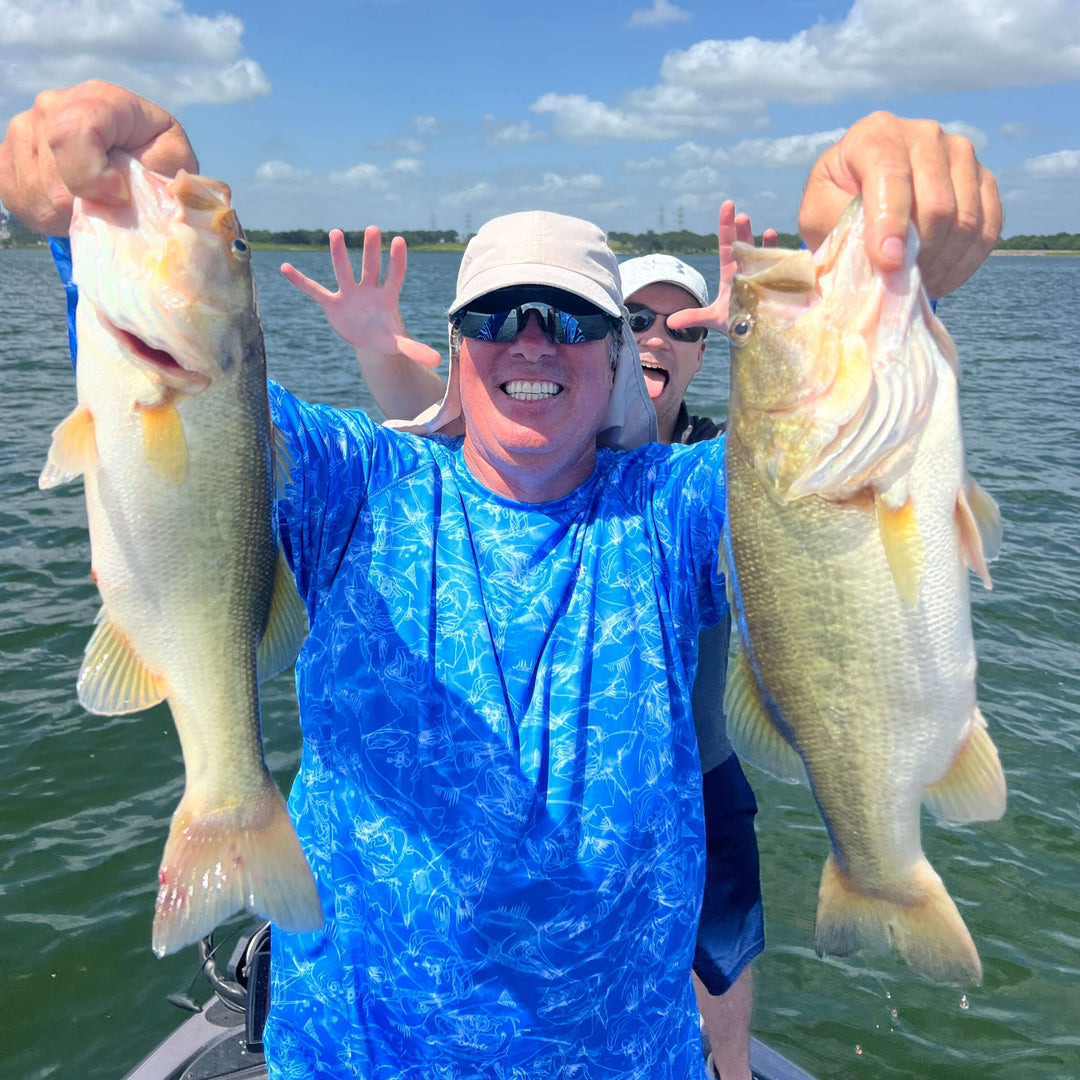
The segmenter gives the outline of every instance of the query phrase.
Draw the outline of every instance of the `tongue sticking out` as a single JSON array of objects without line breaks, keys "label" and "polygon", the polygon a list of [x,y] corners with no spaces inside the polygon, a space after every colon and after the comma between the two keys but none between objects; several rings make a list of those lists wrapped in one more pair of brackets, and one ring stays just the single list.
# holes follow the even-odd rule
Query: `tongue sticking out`
[{"label": "tongue sticking out", "polygon": [[642,370],[650,399],[655,400],[661,395],[668,382],[668,373],[661,369],[642,365]]}]

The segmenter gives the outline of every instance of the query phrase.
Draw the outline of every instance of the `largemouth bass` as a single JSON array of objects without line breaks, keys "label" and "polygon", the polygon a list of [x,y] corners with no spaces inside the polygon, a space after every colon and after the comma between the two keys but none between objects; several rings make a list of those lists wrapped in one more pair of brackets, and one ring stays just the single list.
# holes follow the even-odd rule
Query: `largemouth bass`
[{"label": "largemouth bass", "polygon": [[727,516],[724,551],[735,626],[725,702],[731,739],[742,758],[784,779],[809,783],[833,844],[820,883],[816,928],[818,954],[847,955],[862,947],[884,950],[894,945],[910,965],[932,979],[951,982],[981,979],[981,962],[964,921],[920,846],[920,805],[951,821],[995,820],[1005,812],[1006,790],[999,759],[976,701],[976,662],[969,607],[968,567],[974,568],[990,588],[987,561],[997,554],[1002,529],[996,504],[967,476],[959,416],[957,351],[929,305],[915,264],[919,239],[910,229],[907,264],[891,275],[873,270],[866,254],[861,201],[855,201],[816,254],[734,245],[738,268],[730,311],[731,395],[726,454]]},{"label": "largemouth bass", "polygon": [[317,890],[280,794],[263,757],[257,683],[290,665],[307,631],[306,613],[272,527],[275,473],[264,351],[248,248],[224,183],[184,173],[169,181],[125,157],[116,161],[127,173],[132,200],[120,209],[76,199],[71,230],[73,275],[79,290],[77,408],[57,427],[39,484],[44,489],[83,475],[92,553],[92,570],[103,604],[77,680],[78,700],[91,713],[121,715],[169,701],[187,769],[185,792],[175,812],[160,869],[152,945],[158,957],[197,940],[242,907],[292,930],[315,930],[323,923]]}]

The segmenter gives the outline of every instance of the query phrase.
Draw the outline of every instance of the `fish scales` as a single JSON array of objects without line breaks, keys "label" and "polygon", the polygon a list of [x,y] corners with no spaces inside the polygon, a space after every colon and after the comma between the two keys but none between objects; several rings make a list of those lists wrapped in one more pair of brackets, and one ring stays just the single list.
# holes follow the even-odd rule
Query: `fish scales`
[{"label": "fish scales", "polygon": [[78,699],[90,712],[129,713],[168,700],[182,747],[186,774],[185,795],[175,812],[160,871],[153,949],[160,956],[201,938],[236,910],[245,908],[292,930],[315,930],[323,924],[317,890],[278,789],[264,763],[257,683],[291,664],[306,632],[306,615],[273,530],[274,460],[263,345],[248,249],[224,184],[186,173],[167,180],[122,157],[133,198],[121,209],[76,200],[71,233],[74,278],[79,287],[77,408],[57,429],[40,483],[43,488],[83,475],[94,573],[103,605],[78,678]]},{"label": "fish scales", "polygon": [[732,391],[726,459],[727,521],[724,550],[735,622],[726,703],[733,743],[744,759],[788,780],[808,781],[828,830],[832,848],[819,891],[818,952],[845,955],[859,948],[898,948],[910,964],[932,978],[948,981],[976,980],[982,975],[977,951],[951,899],[921,851],[920,808],[925,800],[937,814],[957,820],[997,818],[1005,810],[1004,778],[976,701],[967,565],[984,569],[1000,540],[1000,521],[993,501],[967,479],[959,421],[955,356],[944,330],[929,311],[914,262],[917,240],[912,233],[908,265],[891,277],[873,271],[865,254],[860,204],[854,203],[818,254],[767,252],[740,245],[731,319]]}]

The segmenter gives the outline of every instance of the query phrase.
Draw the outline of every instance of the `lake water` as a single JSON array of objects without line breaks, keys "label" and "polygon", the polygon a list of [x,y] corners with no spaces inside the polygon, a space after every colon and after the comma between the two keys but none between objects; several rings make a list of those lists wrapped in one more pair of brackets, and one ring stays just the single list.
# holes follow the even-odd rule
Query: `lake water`
[{"label": "lake water", "polygon": [[[816,894],[828,839],[808,793],[748,770],[757,796],[768,946],[756,966],[755,1033],[821,1077],[1035,1080],[1080,1076],[1080,475],[1080,258],[991,258],[965,287],[939,306],[964,358],[962,405],[971,471],[1000,502],[1007,530],[991,593],[974,586],[974,625],[980,661],[979,695],[1009,781],[1009,810],[1001,822],[949,827],[924,816],[924,847],[959,906],[984,959],[984,985],[967,989],[933,986],[890,957],[822,962],[812,950]],[[149,950],[157,864],[182,784],[181,752],[166,708],[115,719],[88,715],[75,702],[75,678],[99,603],[92,583],[81,485],[40,493],[36,484],[53,428],[73,404],[61,289],[45,251],[0,251],[0,752],[5,780],[0,791],[0,1076],[28,1080],[50,1077],[118,1078],[184,1017],[164,997],[189,988],[198,970],[194,948],[158,962]],[[371,408],[350,353],[325,326],[320,312],[279,277],[280,253],[255,253],[271,375],[306,398]],[[445,352],[445,306],[453,295],[458,254],[412,254],[402,303],[406,322],[417,336]],[[282,675],[263,690],[268,761],[286,789],[300,756],[292,680]],[[727,398],[727,356],[723,341],[710,341],[702,373],[691,386],[690,402],[698,412],[722,416]],[[331,281],[328,253],[288,255],[306,273]],[[716,288],[715,258],[693,261]]]}]

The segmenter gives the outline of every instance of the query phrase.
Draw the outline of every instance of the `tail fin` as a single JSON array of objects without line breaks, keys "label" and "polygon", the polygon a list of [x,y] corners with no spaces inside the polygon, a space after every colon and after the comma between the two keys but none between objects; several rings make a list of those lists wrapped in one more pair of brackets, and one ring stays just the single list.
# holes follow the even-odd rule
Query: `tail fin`
[{"label": "tail fin", "polygon": [[863,894],[831,853],[826,862],[819,891],[816,931],[816,947],[819,955],[846,956],[861,948],[886,952],[893,945],[911,967],[934,981],[949,983],[979,983],[982,977],[981,962],[968,930],[939,877],[925,858],[915,865],[913,876],[915,895],[909,903]]},{"label": "tail fin", "polygon": [[263,789],[256,799],[236,806],[196,813],[191,792],[187,792],[175,811],[159,874],[160,883],[153,925],[152,948],[158,958],[199,940],[242,907],[290,931],[309,932],[321,928],[324,920],[317,889],[279,790],[267,772]]}]

